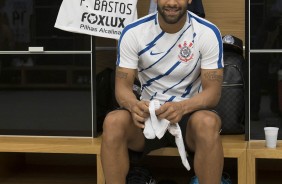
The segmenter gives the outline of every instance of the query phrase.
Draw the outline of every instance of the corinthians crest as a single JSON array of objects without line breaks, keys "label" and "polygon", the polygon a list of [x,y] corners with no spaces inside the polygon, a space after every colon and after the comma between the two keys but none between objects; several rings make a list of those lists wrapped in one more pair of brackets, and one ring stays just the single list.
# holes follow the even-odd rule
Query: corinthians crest
[{"label": "corinthians crest", "polygon": [[183,45],[181,44],[178,45],[179,49],[180,47],[180,52],[178,56],[180,60],[184,62],[189,62],[192,58],[193,60],[193,56],[194,56],[191,50],[193,46],[193,44],[191,41],[188,45],[186,41],[185,40]]}]

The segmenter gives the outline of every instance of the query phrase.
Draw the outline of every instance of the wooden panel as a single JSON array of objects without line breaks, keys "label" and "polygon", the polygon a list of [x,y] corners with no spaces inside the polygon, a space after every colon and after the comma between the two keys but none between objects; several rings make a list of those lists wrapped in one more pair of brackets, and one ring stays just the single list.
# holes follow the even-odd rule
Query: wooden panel
[{"label": "wooden panel", "polygon": [[203,0],[204,7],[206,15],[206,19],[212,22],[217,25],[223,35],[231,34],[243,40],[244,45],[245,43],[245,1],[243,0],[237,0],[236,2],[233,0]]},{"label": "wooden panel", "polygon": [[244,142],[245,138],[245,135],[243,134],[241,135],[221,135],[222,142],[225,143],[240,143]]},{"label": "wooden panel", "polygon": [[105,184],[105,181],[104,174],[101,161],[101,157],[100,155],[96,155],[97,165],[97,184]]},{"label": "wooden panel", "polygon": [[142,17],[148,14],[150,2],[150,0],[139,0],[137,5],[138,17]]},{"label": "wooden panel", "polygon": [[62,153],[85,154],[100,154],[100,145],[101,139],[95,138],[63,138],[31,137],[0,137],[0,152],[12,152],[35,153]]},{"label": "wooden panel", "polygon": [[282,141],[280,140],[277,141],[277,147],[275,148],[267,148],[265,145],[265,140],[259,140],[257,141],[250,141],[248,147],[248,152],[252,154],[255,158],[263,158],[278,159],[282,159]]}]

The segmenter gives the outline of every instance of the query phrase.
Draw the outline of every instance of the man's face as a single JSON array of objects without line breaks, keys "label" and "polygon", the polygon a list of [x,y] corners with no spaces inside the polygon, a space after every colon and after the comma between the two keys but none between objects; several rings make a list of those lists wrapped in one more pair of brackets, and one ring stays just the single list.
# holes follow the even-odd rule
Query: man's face
[{"label": "man's face", "polygon": [[187,0],[157,0],[157,9],[159,13],[165,22],[169,24],[174,24],[178,22],[183,16],[186,16],[186,14],[188,3],[189,2],[191,2]]}]

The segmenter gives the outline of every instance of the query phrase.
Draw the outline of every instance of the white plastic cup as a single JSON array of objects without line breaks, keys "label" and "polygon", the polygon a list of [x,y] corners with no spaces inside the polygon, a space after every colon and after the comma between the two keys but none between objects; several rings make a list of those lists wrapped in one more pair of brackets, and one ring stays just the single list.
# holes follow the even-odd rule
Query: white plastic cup
[{"label": "white plastic cup", "polygon": [[276,148],[277,144],[278,130],[280,129],[277,127],[265,127],[264,129],[265,133],[266,147],[269,148]]}]

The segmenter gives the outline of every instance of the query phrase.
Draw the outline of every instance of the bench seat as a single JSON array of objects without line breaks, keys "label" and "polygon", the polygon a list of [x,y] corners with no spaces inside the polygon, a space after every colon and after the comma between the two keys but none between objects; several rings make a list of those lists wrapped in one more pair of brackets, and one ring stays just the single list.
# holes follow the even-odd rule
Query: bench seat
[{"label": "bench seat", "polygon": [[[101,141],[101,137],[95,138],[64,138],[42,137],[8,137],[0,137],[0,152],[13,153],[57,153],[80,154],[95,154],[97,161],[97,184],[104,184],[105,182],[101,162],[100,153]],[[244,135],[222,135],[222,140],[225,158],[237,158],[238,162],[238,184],[246,184],[246,155],[247,141],[245,141]],[[160,148],[162,149],[155,150],[150,153],[149,152],[149,156],[179,156],[177,148]]]}]

